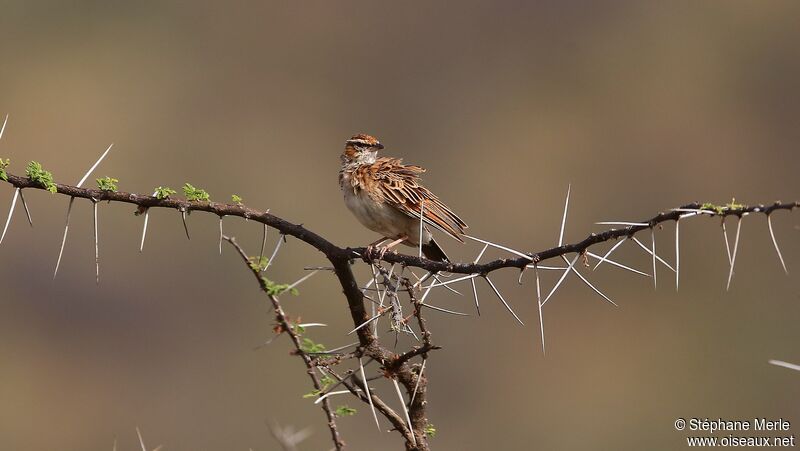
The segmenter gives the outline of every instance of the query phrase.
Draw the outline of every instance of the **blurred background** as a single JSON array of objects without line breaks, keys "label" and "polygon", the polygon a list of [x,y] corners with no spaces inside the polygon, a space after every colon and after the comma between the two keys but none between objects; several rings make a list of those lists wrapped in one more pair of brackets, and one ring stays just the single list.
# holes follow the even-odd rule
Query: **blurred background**
[{"label": "blurred background", "polygon": [[[236,192],[250,205],[302,224],[340,245],[364,245],[377,237],[359,225],[344,206],[336,179],[344,140],[358,131],[377,135],[387,147],[385,153],[428,168],[424,182],[467,221],[473,234],[531,252],[556,245],[567,184],[573,187],[565,240],[579,241],[605,220],[638,220],[690,201],[761,203],[798,198],[800,158],[800,2],[658,2],[404,2],[2,2],[0,8],[0,115],[10,114],[0,153],[12,160],[10,172],[21,175],[28,160],[39,160],[61,182],[74,184],[112,141],[116,146],[94,175],[118,177],[120,190],[147,193],[160,184],[178,189],[187,180],[225,203]],[[300,396],[311,390],[303,367],[283,337],[256,351],[271,335],[272,317],[250,274],[230,247],[218,256],[216,217],[198,213],[189,218],[192,241],[186,240],[177,212],[153,210],[144,253],[137,252],[142,223],[129,205],[99,205],[101,284],[95,285],[90,202],[77,201],[58,279],[52,278],[68,203],[64,197],[29,191],[34,229],[17,210],[0,254],[0,448],[11,450],[75,450],[138,449],[137,425],[150,448],[163,443],[165,450],[277,450],[268,426],[273,423],[312,431],[301,450],[330,448],[322,411]],[[800,290],[800,216],[780,211],[772,220],[790,272],[785,276],[772,247],[764,216],[744,218],[734,280],[726,293],[727,257],[718,219],[693,218],[681,227],[681,287],[676,291],[672,273],[660,266],[657,291],[650,280],[603,265],[588,276],[620,305],[615,309],[571,276],[543,311],[548,354],[541,354],[532,272],[518,287],[516,270],[492,276],[527,326],[521,328],[481,284],[482,317],[475,316],[471,297],[440,293],[434,298],[440,306],[472,313],[467,318],[428,313],[434,340],[445,348],[429,360],[429,418],[438,430],[433,449],[682,449],[686,434],[673,430],[676,417],[740,419],[781,416],[800,428],[800,373],[766,364],[770,358],[800,363]],[[331,274],[318,274],[302,286],[301,296],[285,298],[287,312],[329,327],[312,329],[309,336],[331,348],[351,341],[344,334],[352,328],[341,291]],[[399,435],[374,429],[368,407],[340,398],[360,412],[339,422],[351,449],[401,449]],[[304,274],[303,266],[325,264],[322,255],[290,238],[270,270],[273,279],[290,283]],[[254,254],[260,245],[260,226],[229,218],[224,228]],[[615,253],[618,260],[650,272],[648,255],[628,243]],[[656,238],[665,260],[674,261],[674,224],[667,224]],[[439,238],[455,259],[471,260],[481,248]],[[3,215],[14,191],[0,184]],[[557,277],[548,273],[542,278],[547,292]],[[366,265],[356,270],[367,281]]]}]

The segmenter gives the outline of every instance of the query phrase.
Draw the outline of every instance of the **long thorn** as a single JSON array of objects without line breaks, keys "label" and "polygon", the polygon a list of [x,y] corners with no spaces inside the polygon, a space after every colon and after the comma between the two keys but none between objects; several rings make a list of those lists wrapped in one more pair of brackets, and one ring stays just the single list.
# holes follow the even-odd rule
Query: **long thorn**
[{"label": "long thorn", "polygon": [[458,316],[469,316],[469,314],[464,313],[450,310],[439,307],[429,304],[420,304],[420,305],[431,309],[434,310]]},{"label": "long thorn", "polygon": [[675,275],[676,292],[679,291],[679,266],[680,262],[679,231],[679,225],[680,217],[676,220],[675,229],[675,254],[676,258],[675,267],[676,268]]},{"label": "long thorn", "polygon": [[735,262],[737,254],[741,227],[742,219],[741,215],[738,217],[735,241],[731,260],[729,274],[726,289],[728,292],[732,278],[734,270]]},{"label": "long thorn", "polygon": [[142,435],[137,425],[136,429],[140,444],[142,451],[147,451],[146,447],[143,440]]},{"label": "long thorn", "polygon": [[114,144],[112,143],[88,171],[78,183],[76,186],[81,187],[82,185],[91,174],[102,161],[106,156],[113,146]]},{"label": "long thorn", "polygon": [[407,407],[401,392],[396,378],[392,378],[397,394],[400,400],[407,423],[408,427],[414,446],[416,446],[416,440],[414,432]]},{"label": "long thorn", "polygon": [[267,237],[267,225],[263,223],[263,228],[262,241],[261,248],[259,256],[259,262],[264,255]]},{"label": "long thorn", "polygon": [[[602,297],[607,301],[616,307],[618,306],[616,303],[594,286],[573,266],[571,269],[582,281],[594,291]],[[566,263],[567,259],[563,255],[561,256]]]},{"label": "long thorn", "polygon": [[371,393],[369,388],[367,379],[365,373],[363,362],[361,358],[359,358],[359,362],[361,377],[364,384],[364,391],[366,392],[369,403],[376,426],[380,432],[380,426],[374,406]]},{"label": "long thorn", "polygon": [[543,324],[542,305],[541,297],[540,282],[538,268],[535,264],[534,269],[536,281],[537,304],[538,310],[539,321],[541,336],[542,351],[544,356],[546,354],[545,349],[545,337]]},{"label": "long thorn", "polygon": [[500,292],[488,276],[482,276],[488,283],[494,292],[501,301],[506,308],[520,324],[524,326],[524,324],[521,320],[505,300]]},{"label": "long thorn", "polygon": [[378,313],[352,330],[351,331],[346,334],[350,335],[355,332],[377,319],[387,311],[379,311]]},{"label": "long thorn", "polygon": [[427,358],[423,358],[423,361],[418,374],[417,380],[415,384],[414,390],[409,405],[413,405],[418,389],[421,379],[422,379],[425,368],[427,362]]},{"label": "long thorn", "polygon": [[147,230],[149,218],[149,209],[145,209],[142,235],[140,245],[140,252],[142,252]]},{"label": "long thorn", "polygon": [[12,200],[11,205],[7,219],[7,220],[3,229],[2,235],[0,235],[0,243],[2,243],[12,218],[15,206],[20,193],[20,188],[16,188]]},{"label": "long thorn", "polygon": [[722,226],[723,234],[725,242],[727,255],[729,263],[730,264],[732,259],[730,246],[725,223],[725,217],[723,217],[722,222]]},{"label": "long thorn", "polygon": [[[641,248],[646,252],[652,256],[652,252],[650,248],[649,248],[634,236],[630,238]],[[668,263],[660,257],[661,256],[656,255],[655,258],[669,269],[675,273],[675,269]]]},{"label": "long thorn", "polygon": [[219,255],[222,255],[223,227],[223,216],[220,216],[219,219]]},{"label": "long thorn", "polygon": [[284,236],[282,233],[279,237],[274,250],[267,262],[265,266],[264,271],[265,271],[270,267],[278,252],[283,242],[283,238]]},{"label": "long thorn", "polygon": [[191,239],[190,236],[188,228],[188,226],[186,218],[186,212],[185,210],[181,210],[181,212],[182,220],[185,231],[187,238],[187,239]]},{"label": "long thorn", "polygon": [[525,254],[521,252],[508,247],[491,242],[475,237],[468,235],[464,234],[463,236],[466,238],[503,250],[527,259],[533,262],[533,258],[529,255]]},{"label": "long thorn", "polygon": [[770,235],[781,264],[786,274],[789,274],[783,258],[777,242],[774,234],[773,229],[771,222],[771,215],[767,215],[768,224]]},{"label": "long thorn", "polygon": [[797,371],[800,371],[800,365],[794,364],[788,362],[777,360],[769,360],[768,363],[778,366],[790,369]]},{"label": "long thorn", "polygon": [[565,279],[580,256],[578,253],[573,260],[572,260],[550,292],[545,298],[545,299],[541,304],[543,305],[547,303],[550,298],[555,292],[561,284]]},{"label": "long thorn", "polygon": [[301,278],[287,287],[286,291],[290,290],[296,287],[303,282],[314,275],[318,272],[318,270],[314,270]]},{"label": "long thorn", "polygon": [[423,232],[424,228],[424,207],[425,203],[424,200],[420,202],[420,214],[419,237],[419,245],[418,258],[422,258],[423,253],[422,252]]},{"label": "long thorn", "polygon": [[32,218],[26,201],[24,197],[24,195],[21,189],[19,191],[21,201],[25,211],[29,223],[31,227],[33,227]]},{"label": "long thorn", "polygon": [[96,274],[96,283],[99,284],[99,242],[98,215],[98,202],[93,201],[93,216],[94,230],[95,252]]},{"label": "long thorn", "polygon": [[66,217],[66,221],[65,228],[60,249],[59,254],[56,265],[53,278],[55,279],[57,275],[62,257],[68,232],[71,213],[72,208],[75,198],[71,197],[69,202],[68,209]]},{"label": "long thorn", "polygon": [[652,248],[651,252],[652,254],[652,264],[653,274],[652,274],[654,282],[654,289],[657,289],[657,276],[656,255],[657,257],[656,251],[655,228],[651,229]]},{"label": "long thorn", "polygon": [[9,119],[9,115],[7,114],[3,123],[2,127],[0,127],[0,138],[1,140],[3,135],[8,119]]},{"label": "long thorn", "polygon": [[605,261],[607,261],[606,259],[620,246],[627,240],[627,237],[626,237],[616,243],[613,247],[608,250],[598,262],[592,270],[596,270],[599,265]]},{"label": "long thorn", "polygon": [[565,204],[560,231],[558,245],[560,247],[563,243],[563,239],[566,221],[568,209],[571,190],[571,184],[569,184]]},{"label": "long thorn", "polygon": [[478,316],[481,316],[477,290],[474,277],[473,279],[472,277],[470,280],[471,283],[474,296],[475,304]]},{"label": "long thorn", "polygon": [[640,271],[604,257],[601,257],[598,255],[588,251],[587,250],[586,254],[594,258],[598,259],[602,259],[612,265],[643,276],[650,277],[650,275],[642,271]]}]

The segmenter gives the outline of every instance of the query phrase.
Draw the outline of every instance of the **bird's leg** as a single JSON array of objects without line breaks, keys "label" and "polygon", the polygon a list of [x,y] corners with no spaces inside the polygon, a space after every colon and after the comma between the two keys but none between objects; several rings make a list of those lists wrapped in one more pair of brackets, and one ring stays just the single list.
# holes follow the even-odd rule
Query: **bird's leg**
[{"label": "bird's leg", "polygon": [[408,239],[408,235],[403,235],[399,237],[399,238],[385,246],[381,249],[378,259],[382,259],[386,252],[393,247],[399,244],[400,244]]},{"label": "bird's leg", "polygon": [[[371,256],[375,249],[377,247],[384,242],[390,238],[386,237],[382,237],[382,238],[375,241],[367,246],[366,251],[367,256]],[[381,258],[382,256],[384,254],[381,254]]]}]

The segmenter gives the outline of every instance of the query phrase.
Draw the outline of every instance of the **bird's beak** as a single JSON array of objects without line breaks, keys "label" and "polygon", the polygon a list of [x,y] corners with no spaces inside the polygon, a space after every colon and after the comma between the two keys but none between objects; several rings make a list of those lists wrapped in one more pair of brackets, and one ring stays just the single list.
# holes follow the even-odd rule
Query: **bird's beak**
[{"label": "bird's beak", "polygon": [[382,143],[378,143],[374,145],[375,148],[379,150],[384,149],[384,145],[380,144]]}]

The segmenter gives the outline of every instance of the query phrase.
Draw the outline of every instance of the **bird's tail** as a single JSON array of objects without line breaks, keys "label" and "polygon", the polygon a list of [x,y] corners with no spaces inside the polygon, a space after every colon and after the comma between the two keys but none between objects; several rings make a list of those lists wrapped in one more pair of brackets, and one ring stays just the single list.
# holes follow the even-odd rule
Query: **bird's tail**
[{"label": "bird's tail", "polygon": [[422,244],[422,251],[425,257],[430,260],[448,262],[450,261],[447,256],[438,244],[437,244],[432,237],[428,244]]}]

